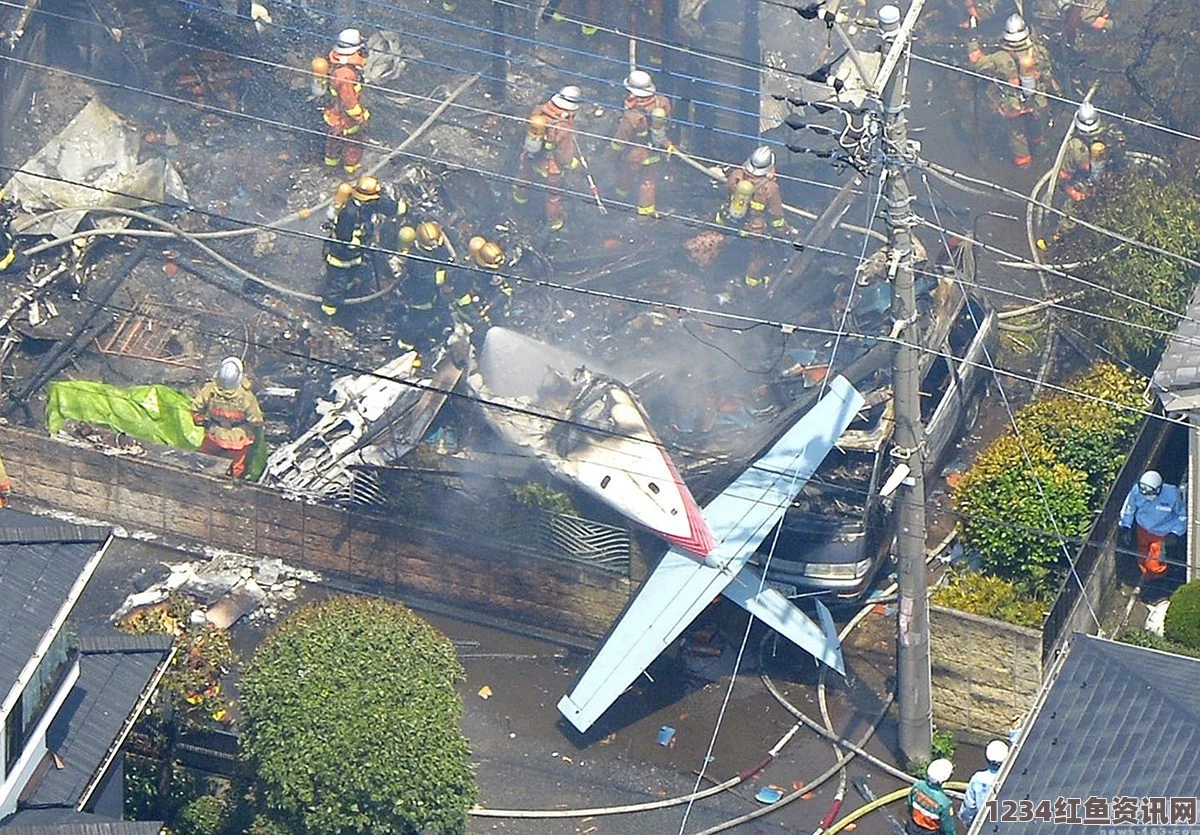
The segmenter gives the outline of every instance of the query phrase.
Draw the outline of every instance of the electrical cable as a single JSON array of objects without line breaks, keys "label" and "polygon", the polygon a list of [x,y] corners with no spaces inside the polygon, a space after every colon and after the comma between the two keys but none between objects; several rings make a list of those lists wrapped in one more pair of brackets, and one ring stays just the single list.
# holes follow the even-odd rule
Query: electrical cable
[{"label": "electrical cable", "polygon": [[[1139,119],[1125,114],[1106,110],[1096,107],[1097,113],[1125,122],[1165,133],[1176,137],[1200,142],[1200,135],[1195,134]],[[913,58],[918,61],[966,75],[1004,87],[1020,90],[1020,85],[1005,81],[953,64],[913,53]],[[1073,109],[1077,109],[1081,102],[1046,91],[1038,90],[1038,94],[1048,99],[1071,105]]]},{"label": "electrical cable", "polygon": [[[272,125],[297,132],[312,133],[317,133],[324,135],[323,131],[315,131],[306,129],[301,127],[249,115],[188,101],[186,100],[160,94],[127,85],[123,85],[112,82],[108,82],[57,68],[42,65],[32,64],[32,62],[20,62],[33,65],[39,68],[54,71],[62,72],[66,74],[76,76],[95,83],[109,84],[121,88],[144,93],[148,95],[162,97],[175,102],[189,106],[219,111],[227,115],[251,119],[256,121],[265,122]],[[1136,298],[1125,295],[1109,288],[1102,288],[1101,286],[1091,283],[1065,272],[1056,272],[1064,277],[1080,282],[1097,289],[1112,293],[1126,300],[1145,305],[1160,312],[1182,317],[1181,315]],[[467,166],[468,170],[472,170],[487,176],[519,182],[516,178],[504,177],[493,172],[489,172],[478,169],[471,169]],[[563,193],[568,194],[579,199],[586,199],[585,192],[575,192],[563,189]],[[774,240],[783,242],[783,240],[770,235],[751,235],[754,237],[760,237],[769,240]],[[408,155],[418,159],[429,160],[432,158],[409,152]],[[997,249],[985,246],[984,249],[989,249],[1014,257],[1010,253],[1006,253],[1002,250]],[[718,224],[712,223],[706,224],[723,230]],[[672,217],[680,217],[669,213],[661,213],[665,216]],[[544,188],[550,188],[539,183],[532,184]],[[632,204],[619,204],[627,207],[632,208]],[[819,251],[827,251],[820,248],[813,248]],[[705,225],[702,221],[698,225]],[[438,162],[438,160],[434,159],[432,161]],[[1025,195],[1018,195],[1023,198]],[[609,201],[616,203],[619,201]],[[958,175],[964,177],[967,175]]]},{"label": "electrical cable", "polygon": [[[992,376],[1008,417],[1013,434],[1020,446],[1027,473],[1031,477],[1043,505],[1047,517],[1059,542],[1060,551],[1070,569],[1070,573],[1078,585],[1084,602],[1098,631],[1102,631],[1101,623],[1092,604],[1085,584],[1079,574],[1074,558],[1062,540],[1062,531],[1030,453],[1002,382],[995,368],[995,364],[990,351],[985,344],[983,348],[985,358],[992,371]],[[922,174],[922,180],[926,185],[936,220],[940,227],[941,223],[927,177]],[[948,238],[942,233],[941,242],[948,253],[952,254]],[[968,309],[977,330],[979,326],[968,300]]]}]

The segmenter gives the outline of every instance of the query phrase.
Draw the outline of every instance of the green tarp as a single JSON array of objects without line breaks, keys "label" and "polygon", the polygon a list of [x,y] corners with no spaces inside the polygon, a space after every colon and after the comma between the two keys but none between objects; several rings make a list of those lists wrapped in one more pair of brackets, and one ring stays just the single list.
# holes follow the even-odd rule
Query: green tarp
[{"label": "green tarp", "polygon": [[191,414],[192,397],[164,385],[145,385],[122,389],[106,383],[86,381],[61,381],[49,383],[46,411],[48,428],[51,434],[57,433],[67,418],[103,425],[143,441],[167,445],[189,450],[199,449],[204,437],[204,429],[194,424]]}]

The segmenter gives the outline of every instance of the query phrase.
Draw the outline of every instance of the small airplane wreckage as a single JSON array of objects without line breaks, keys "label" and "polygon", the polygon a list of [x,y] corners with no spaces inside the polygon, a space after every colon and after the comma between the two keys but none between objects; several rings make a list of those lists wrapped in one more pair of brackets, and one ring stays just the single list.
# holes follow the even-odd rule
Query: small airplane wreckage
[{"label": "small airplane wreckage", "polygon": [[262,479],[263,484],[277,486],[289,494],[310,500],[331,499],[340,502],[376,503],[382,501],[369,470],[394,464],[419,444],[464,372],[454,357],[469,355],[469,342],[466,329],[459,326],[427,367],[420,364],[416,350],[407,352],[370,373],[342,376],[333,381],[328,397],[317,402],[318,421],[296,440],[271,452]]},{"label": "small airplane wreckage", "polygon": [[648,417],[630,388],[572,353],[498,326],[488,330],[476,370],[466,380],[477,398],[485,420],[507,442],[536,456],[551,472],[578,487],[630,519],[689,552],[704,556],[715,544],[697,504],[661,444],[650,429]]}]

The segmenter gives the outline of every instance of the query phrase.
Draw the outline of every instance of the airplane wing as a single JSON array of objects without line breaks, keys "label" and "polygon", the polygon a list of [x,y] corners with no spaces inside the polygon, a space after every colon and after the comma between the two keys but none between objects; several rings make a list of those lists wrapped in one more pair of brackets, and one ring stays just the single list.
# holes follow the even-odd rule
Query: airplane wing
[{"label": "airplane wing", "polygon": [[830,614],[820,599],[814,599],[819,614],[820,626],[775,589],[761,583],[761,574],[747,565],[724,590],[725,596],[798,646],[841,674],[846,675],[839,639]]},{"label": "airplane wing", "polygon": [[[557,708],[579,731],[586,731],[666,647],[674,641],[717,595],[737,579],[745,564],[834,445],[863,403],[861,395],[840,376],[831,382],[828,394],[796,423],[762,456],[704,509],[704,517],[718,544],[703,562],[674,547],[669,549],[619,620],[572,692],[561,699]],[[787,624],[786,637],[809,634],[796,625],[808,618],[796,608],[785,617],[776,600],[759,593],[758,584],[750,575],[739,579],[734,598],[751,601],[763,611],[780,609],[765,619],[774,626]],[[806,649],[824,639],[819,628],[809,622],[817,635],[803,638],[799,645]]]}]

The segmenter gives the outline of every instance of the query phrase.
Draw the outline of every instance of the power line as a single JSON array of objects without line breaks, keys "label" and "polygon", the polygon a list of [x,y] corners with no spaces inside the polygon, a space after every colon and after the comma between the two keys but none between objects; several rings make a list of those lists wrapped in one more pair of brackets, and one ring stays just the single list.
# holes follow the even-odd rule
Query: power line
[{"label": "power line", "polygon": [[[1180,138],[1196,141],[1200,141],[1200,136],[1166,126],[1139,119],[1123,113],[1118,113],[1097,107],[1097,112],[1125,122],[1165,133]],[[913,54],[913,58],[924,63],[973,77],[1004,87],[1020,90],[1020,86],[959,66],[925,56]],[[1039,89],[1038,94],[1052,100],[1067,104],[1077,109],[1082,102]]]}]

